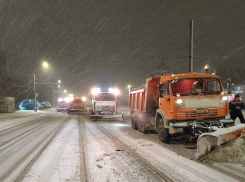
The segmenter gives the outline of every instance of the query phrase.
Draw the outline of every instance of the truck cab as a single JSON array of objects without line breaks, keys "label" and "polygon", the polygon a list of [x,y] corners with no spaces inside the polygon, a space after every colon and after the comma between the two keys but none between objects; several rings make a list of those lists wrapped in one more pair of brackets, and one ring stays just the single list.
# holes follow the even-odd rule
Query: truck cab
[{"label": "truck cab", "polygon": [[160,140],[167,143],[170,141],[171,136],[177,136],[184,135],[196,138],[203,133],[216,130],[217,128],[233,126],[235,121],[231,120],[224,120],[229,111],[228,104],[228,97],[224,94],[224,90],[218,75],[210,74],[187,73],[185,74],[176,74],[178,75],[171,74],[160,77],[155,77],[147,79],[144,89],[138,90],[134,90],[130,92],[129,105],[131,112],[131,121],[133,129],[138,129],[142,131],[153,130],[158,133]]},{"label": "truck cab", "polygon": [[91,98],[92,102],[92,109],[90,113],[90,117],[93,119],[111,118],[115,118],[118,117],[122,118],[122,115],[118,115],[117,112],[117,97],[119,94],[119,90],[115,88],[116,89],[109,88],[111,89],[101,91],[99,88],[94,88],[96,89],[92,89],[92,94]]},{"label": "truck cab", "polygon": [[70,102],[69,98],[59,98],[58,101],[58,106],[57,111],[67,111],[67,110],[69,106],[69,102]]},{"label": "truck cab", "polygon": [[70,101],[68,111],[71,112],[86,112],[85,105],[85,103],[83,99],[81,98],[74,98]]}]

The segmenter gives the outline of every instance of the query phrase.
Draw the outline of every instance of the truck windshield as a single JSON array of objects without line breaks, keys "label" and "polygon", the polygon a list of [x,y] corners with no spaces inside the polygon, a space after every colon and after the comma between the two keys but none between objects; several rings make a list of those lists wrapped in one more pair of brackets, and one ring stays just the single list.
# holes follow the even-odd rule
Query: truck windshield
[{"label": "truck windshield", "polygon": [[78,99],[76,99],[72,102],[78,104],[83,103],[82,100]]},{"label": "truck windshield", "polygon": [[95,96],[95,100],[100,101],[115,101],[115,95],[112,93],[99,93]]},{"label": "truck windshield", "polygon": [[220,85],[220,80],[216,78],[192,78],[188,79],[179,79],[178,82],[172,83],[172,90],[174,95],[176,95],[176,93],[180,93],[180,95],[191,95],[210,94],[220,94],[222,90],[221,83]]}]

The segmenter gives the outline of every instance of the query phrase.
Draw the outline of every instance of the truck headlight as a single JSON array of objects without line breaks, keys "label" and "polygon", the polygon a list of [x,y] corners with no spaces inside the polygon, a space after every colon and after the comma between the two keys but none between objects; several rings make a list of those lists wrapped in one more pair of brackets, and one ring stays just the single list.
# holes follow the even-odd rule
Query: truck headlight
[{"label": "truck headlight", "polygon": [[63,100],[64,99],[60,98],[59,97],[58,102],[62,102]]},{"label": "truck headlight", "polygon": [[227,96],[223,96],[222,99],[224,101],[228,100],[228,97]]},{"label": "truck headlight", "polygon": [[182,103],[182,99],[177,99],[177,102],[176,100],[177,104],[181,104]]}]

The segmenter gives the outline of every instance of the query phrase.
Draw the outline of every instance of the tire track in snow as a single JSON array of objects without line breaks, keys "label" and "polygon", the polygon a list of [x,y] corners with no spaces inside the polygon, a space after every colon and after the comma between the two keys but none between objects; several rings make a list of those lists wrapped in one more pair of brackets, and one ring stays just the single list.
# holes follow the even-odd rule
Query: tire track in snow
[{"label": "tire track in snow", "polygon": [[84,144],[85,136],[84,124],[84,120],[81,121],[81,117],[79,116],[77,116],[79,127],[79,141],[80,157],[80,174],[82,182],[88,182],[88,179],[86,165],[87,167],[86,162],[86,156]]},{"label": "tire track in snow", "polygon": [[[25,127],[25,126],[30,124],[31,123],[41,121],[50,117],[51,116],[47,115],[42,117],[41,117],[34,119],[33,119],[29,121],[24,122],[24,123],[14,125],[16,124],[14,124],[8,125],[2,128],[1,128],[0,132],[0,136],[3,134],[1,133],[5,134],[5,132],[10,132],[10,133],[21,128]],[[22,122],[21,120],[20,122]],[[12,126],[13,125],[15,126]]]},{"label": "tire track in snow", "polygon": [[[78,133],[78,124],[76,125],[71,124],[74,120],[73,121],[74,117],[70,116],[66,116],[68,117],[66,124],[56,137],[55,135],[55,137],[54,146],[50,146],[45,152],[42,157],[35,166],[33,166],[31,173],[28,173],[28,176],[35,177],[28,180],[32,180],[35,180],[36,175],[32,173],[34,172],[32,171],[38,171],[40,172],[40,176],[38,177],[38,181],[42,182],[51,181],[52,181],[53,178],[60,181],[60,179],[57,179],[57,175],[54,175],[57,169],[60,169],[59,164],[63,160],[62,157],[67,147],[67,146],[73,138],[76,133]],[[38,168],[38,163],[46,167],[40,168]],[[76,181],[74,175],[73,178],[68,179]],[[29,179],[27,177],[26,180],[27,180]],[[65,158],[67,157],[69,156],[65,156]],[[25,177],[27,176],[26,174]]]},{"label": "tire track in snow", "polygon": [[156,174],[163,180],[167,182],[173,182],[173,180],[171,179],[165,174],[159,170],[151,164],[138,154],[132,149],[124,143],[114,135],[112,134],[96,123],[94,121],[94,125],[103,133],[107,136],[119,146],[125,149],[126,152],[142,165],[146,168],[150,169],[152,171]]},{"label": "tire track in snow", "polygon": [[[64,118],[61,123],[58,117],[57,119],[56,123],[51,122],[55,125],[52,127],[48,126],[48,130],[51,130],[46,133],[43,131],[41,131],[44,136],[43,137],[41,141],[40,141],[29,151],[21,158],[14,163],[5,173],[1,175],[0,180],[1,181],[7,180],[12,181],[21,181],[24,176],[29,170],[38,158],[57,134],[63,126],[64,124],[67,120],[67,118]],[[24,143],[24,145],[22,143],[23,147],[27,146]],[[38,136],[40,136],[41,138],[41,136],[40,132]],[[30,137],[30,140],[34,139]],[[16,151],[17,152],[20,150]]]},{"label": "tire track in snow", "polygon": [[[153,165],[158,166],[159,169],[166,170],[166,168],[169,164],[170,162],[172,167],[167,169],[169,174],[174,174],[176,169],[176,167],[181,168],[178,170],[182,170],[180,174],[179,175],[180,179],[187,180],[188,180],[188,178],[192,179],[191,176],[192,176],[194,180],[194,176],[199,177],[199,180],[203,179],[205,181],[214,181],[213,174],[209,175],[205,174],[204,170],[207,170],[207,166],[199,163],[198,162],[196,167],[195,168],[195,164],[190,164],[195,162],[193,161],[189,161],[190,160],[185,158],[177,155],[169,155],[165,151],[155,149],[151,147],[149,148],[140,149],[140,147],[136,145],[139,155],[140,155],[145,158],[157,161],[161,160],[164,161],[163,165],[159,164],[155,164]],[[135,145],[131,140],[120,133],[115,131],[116,128],[109,128],[113,131],[108,131],[109,130],[102,126],[100,126],[113,135],[124,143],[131,148],[133,148],[129,146],[135,146]],[[238,176],[224,172],[213,167],[217,172],[216,173],[220,175],[225,174],[225,176],[229,175],[231,180],[233,177],[233,181],[244,181],[244,179],[243,179]],[[198,166],[202,167],[203,171],[199,169],[198,170]],[[186,159],[191,163],[185,163]],[[150,155],[146,150],[150,151]],[[200,174],[200,171],[204,172]],[[181,173],[183,173],[182,177]],[[217,181],[217,176],[216,179]]]},{"label": "tire track in snow", "polygon": [[0,162],[1,163],[2,163],[8,159],[9,158],[10,158],[18,152],[19,152],[25,148],[26,148],[27,145],[40,136],[45,132],[48,130],[50,130],[52,126],[56,126],[58,122],[57,121],[53,121],[55,122],[48,123],[35,132],[33,132],[23,138],[23,140],[16,141],[18,142],[13,141],[12,145],[6,146],[6,148],[1,151]]},{"label": "tire track in snow", "polygon": [[[35,132],[39,130],[39,128],[41,128],[48,124],[48,122],[49,122],[55,119],[55,117],[51,118],[50,118],[44,122],[40,124],[36,123],[31,123],[31,125],[30,127],[33,127],[30,129],[26,127],[24,128],[27,129],[23,131],[19,134],[18,135],[11,138],[6,141],[2,142],[4,144],[0,144],[0,153],[2,152],[12,145],[24,139],[29,135],[34,133]],[[3,138],[5,137],[5,135],[1,135],[0,137]],[[35,124],[39,124],[35,126],[31,126]],[[16,132],[15,130],[14,134]]]},{"label": "tire track in snow", "polygon": [[[154,173],[150,170],[144,166],[136,159],[131,156],[126,152],[119,150],[121,152],[116,152],[117,148],[122,148],[98,128],[96,124],[88,120],[85,122],[86,138],[87,151],[89,151],[87,158],[89,158],[89,154],[95,152],[95,155],[91,156],[87,166],[89,169],[90,176],[91,181],[100,181],[104,178],[107,178],[102,181],[127,181],[131,182],[132,181],[136,182],[151,181],[158,182],[156,181],[162,182],[162,178],[156,177]],[[98,169],[93,169],[93,166],[98,166],[96,167],[103,169],[103,164],[105,168],[104,173],[99,179],[96,177],[101,175]],[[120,177],[122,172],[124,178]],[[92,141],[92,145],[88,144],[88,142],[91,143]],[[96,170],[96,173],[93,171]],[[97,150],[96,152],[93,150]]]}]

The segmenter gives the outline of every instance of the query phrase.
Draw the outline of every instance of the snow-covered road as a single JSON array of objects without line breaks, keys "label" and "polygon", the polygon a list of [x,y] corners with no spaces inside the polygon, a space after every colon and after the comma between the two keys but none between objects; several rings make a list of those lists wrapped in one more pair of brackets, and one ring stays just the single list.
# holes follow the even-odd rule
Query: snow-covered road
[{"label": "snow-covered road", "polygon": [[154,134],[146,135],[137,131],[133,130],[128,122],[116,121],[111,122],[107,121],[92,121],[85,115],[68,115],[64,113],[46,112],[41,112],[34,114],[27,113],[16,115],[7,114],[0,116],[0,181],[8,181],[44,182],[51,181],[55,182],[62,181],[77,181],[106,182],[123,181],[134,182],[138,181],[142,182],[173,181],[220,181],[224,182],[243,181],[243,171],[237,175],[238,170],[232,175],[208,166],[178,155],[178,150],[182,150],[181,146],[169,145],[162,144]]}]

